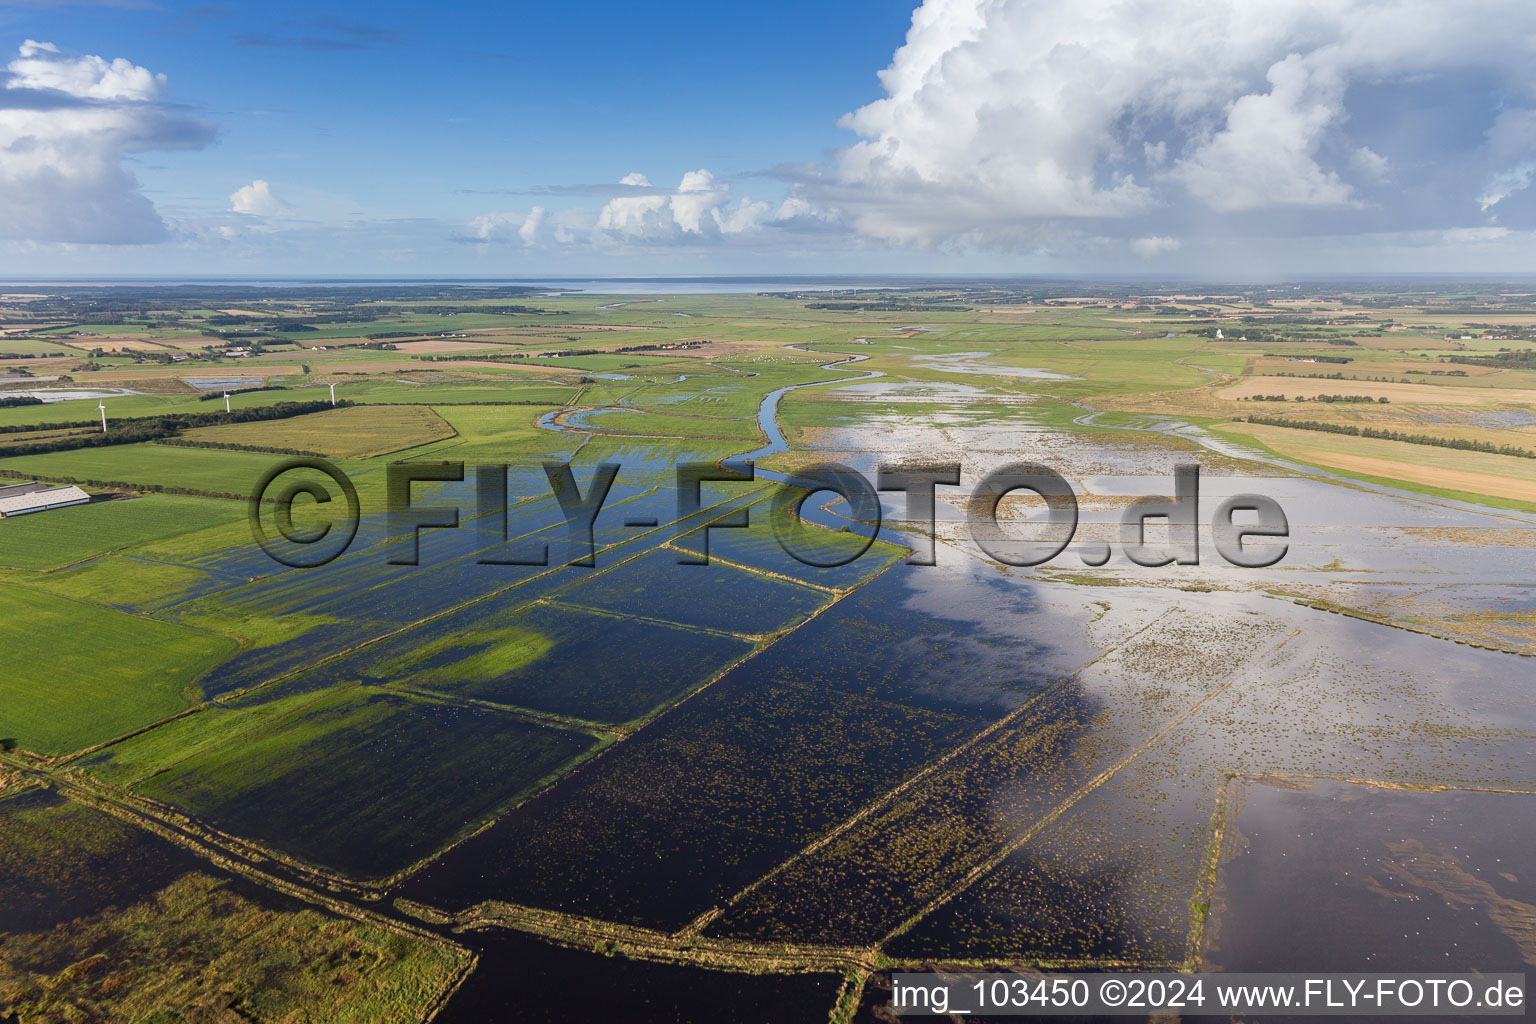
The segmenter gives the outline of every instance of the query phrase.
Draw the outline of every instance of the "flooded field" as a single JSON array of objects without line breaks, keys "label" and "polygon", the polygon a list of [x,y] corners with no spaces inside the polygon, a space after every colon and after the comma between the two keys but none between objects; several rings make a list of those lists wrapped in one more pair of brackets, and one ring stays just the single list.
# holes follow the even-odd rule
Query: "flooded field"
[{"label": "flooded field", "polygon": [[[1424,791],[1386,788],[1337,781],[1274,777],[1241,777],[1231,780],[1211,921],[1201,955],[1205,968],[1236,971],[1385,970],[1523,972],[1536,965],[1536,846],[1529,794],[1464,790]],[[1299,891],[1315,895],[1302,901],[1286,896]]]},{"label": "flooded field", "polygon": [[[846,982],[836,972],[788,975],[748,974],[634,960],[608,953],[564,948],[515,934],[469,933],[462,937],[479,952],[482,966],[459,991],[438,1020],[444,1024],[477,1024],[512,1019],[539,1024],[559,1024],[577,1015],[645,1024],[707,1024],[718,1019],[721,1006],[741,1007],[731,1017],[742,1024],[764,1024],[784,1020],[821,1020],[831,1010]],[[522,981],[515,986],[507,984],[513,977]]]},{"label": "flooded field", "polygon": [[503,809],[594,742],[588,735],[523,721],[499,712],[356,688],[342,690],[272,724],[241,732],[233,743],[222,744],[147,779],[135,788],[143,795],[185,807],[219,828],[266,843],[298,858],[357,877],[386,876],[406,868]]}]

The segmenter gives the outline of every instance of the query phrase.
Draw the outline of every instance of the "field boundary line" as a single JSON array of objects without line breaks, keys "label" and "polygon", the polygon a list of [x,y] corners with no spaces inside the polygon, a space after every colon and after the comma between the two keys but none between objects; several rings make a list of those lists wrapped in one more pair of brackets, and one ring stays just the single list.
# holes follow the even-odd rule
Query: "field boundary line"
[{"label": "field boundary line", "polygon": [[[1018,708],[992,723],[959,746],[953,748],[892,789],[880,795],[855,813],[732,896],[726,903],[727,907],[734,905],[771,880],[814,854],[911,789],[927,781],[949,763],[980,744],[989,737],[1025,717],[1042,703],[1063,690],[1082,672],[1142,634],[1179,609],[1171,606],[1109,648],[1105,649],[1075,670],[1073,674],[1044,689]],[[678,933],[698,932],[722,914],[725,908],[716,906],[698,918]]]},{"label": "field boundary line", "polygon": [[1225,692],[1253,665],[1275,653],[1302,631],[1299,626],[1255,657],[1234,670],[1226,679],[1203,695],[1183,712],[1168,722],[1156,734],[1139,744],[1119,760],[1086,782],[997,853],[977,865],[953,886],[933,899],[879,941],[881,947],[907,931],[924,918],[969,888],[1089,795],[1101,787],[1128,765],[1170,736],[1210,701]]}]

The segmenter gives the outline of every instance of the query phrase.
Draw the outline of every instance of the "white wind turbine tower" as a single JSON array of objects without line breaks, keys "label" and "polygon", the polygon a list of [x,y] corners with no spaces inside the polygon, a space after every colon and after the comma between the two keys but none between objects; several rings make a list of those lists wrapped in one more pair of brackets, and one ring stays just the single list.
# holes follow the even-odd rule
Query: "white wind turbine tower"
[{"label": "white wind turbine tower", "polygon": [[101,413],[102,427],[103,432],[107,432],[107,421],[104,402],[99,404],[99,409]]},{"label": "white wind turbine tower", "polygon": [[336,384],[334,383],[330,383],[329,385],[330,391],[330,397],[331,403],[334,407],[336,404],[335,390]]},{"label": "white wind turbine tower", "polygon": [[230,403],[230,394],[226,391],[223,396],[225,400],[227,413],[231,412]]}]

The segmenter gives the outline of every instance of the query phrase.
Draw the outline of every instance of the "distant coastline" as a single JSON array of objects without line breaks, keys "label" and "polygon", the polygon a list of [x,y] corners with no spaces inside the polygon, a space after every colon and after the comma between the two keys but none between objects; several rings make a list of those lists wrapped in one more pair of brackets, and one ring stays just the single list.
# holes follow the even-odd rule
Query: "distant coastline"
[{"label": "distant coastline", "polygon": [[445,276],[423,277],[321,276],[317,277],[168,276],[85,276],[74,278],[39,278],[9,277],[0,279],[0,288],[75,287],[311,287],[456,285],[475,286],[515,286],[595,294],[734,294],[773,291],[818,291],[912,287],[935,280],[927,277],[880,276],[846,277],[837,276],[647,277],[477,277]]}]

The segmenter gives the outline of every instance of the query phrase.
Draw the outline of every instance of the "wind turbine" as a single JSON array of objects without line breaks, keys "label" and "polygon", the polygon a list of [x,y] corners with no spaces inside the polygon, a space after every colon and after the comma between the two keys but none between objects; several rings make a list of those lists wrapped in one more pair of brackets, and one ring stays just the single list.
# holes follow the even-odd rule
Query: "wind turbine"
[{"label": "wind turbine", "polygon": [[107,430],[107,421],[104,401],[98,405],[101,413],[102,427],[104,434]]},{"label": "wind turbine", "polygon": [[231,412],[230,403],[230,394],[226,391],[223,396],[225,400],[226,404],[226,411],[227,413]]},{"label": "wind turbine", "polygon": [[335,389],[336,385],[335,383],[329,383],[331,404],[334,406],[336,405]]}]

